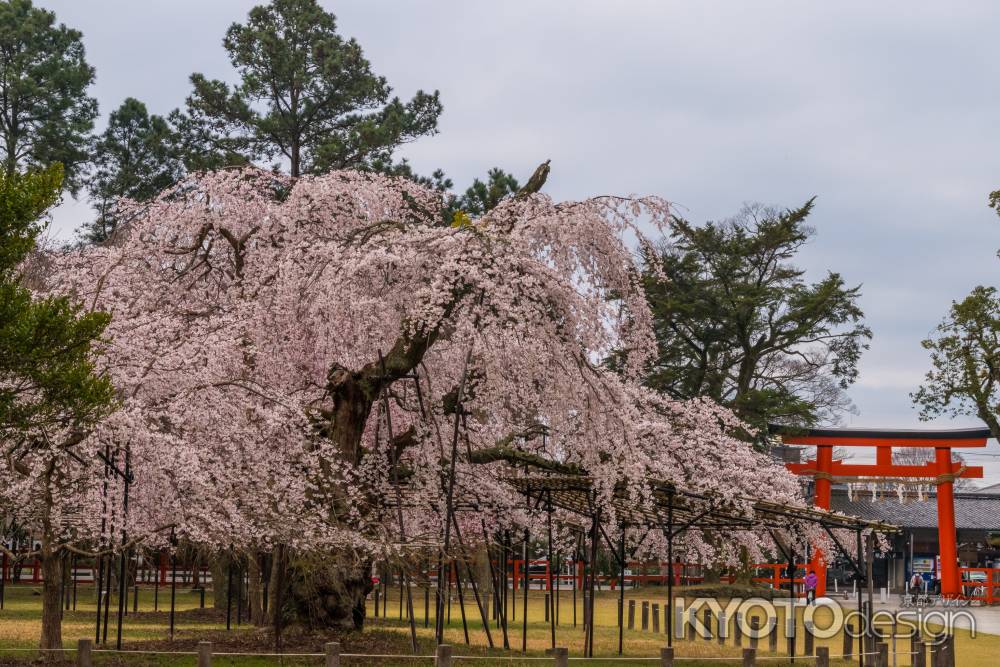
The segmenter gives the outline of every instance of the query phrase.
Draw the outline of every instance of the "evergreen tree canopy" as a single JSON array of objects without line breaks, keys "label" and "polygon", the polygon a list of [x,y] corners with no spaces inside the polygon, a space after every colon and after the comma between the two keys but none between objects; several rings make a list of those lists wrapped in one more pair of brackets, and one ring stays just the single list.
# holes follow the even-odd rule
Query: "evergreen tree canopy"
[{"label": "evergreen tree canopy", "polygon": [[84,226],[79,234],[85,242],[101,242],[107,239],[118,225],[117,206],[120,199],[127,198],[138,201],[148,200],[175,182],[183,174],[183,165],[174,148],[171,128],[165,119],[157,115],[149,115],[143,102],[129,97],[110,115],[108,127],[94,142],[94,167],[87,180],[87,189],[97,213],[97,218]]},{"label": "evergreen tree canopy", "polygon": [[222,42],[242,82],[233,87],[196,73],[191,76],[194,91],[188,99],[186,113],[177,111],[171,116],[183,139],[187,166],[193,169],[211,168],[258,159],[279,157],[287,161],[291,175],[342,168],[370,168],[374,163],[390,164],[393,151],[404,142],[435,133],[442,107],[437,92],[430,94],[419,91],[408,103],[390,95],[392,91],[385,78],[374,74],[357,41],[338,36],[334,16],[323,10],[315,0],[274,0],[271,4],[252,8],[246,24],[233,23]]},{"label": "evergreen tree canopy", "polygon": [[29,0],[8,0],[0,3],[0,145],[4,170],[9,176],[15,172],[46,167],[56,162],[62,162],[66,187],[74,193],[79,189],[82,165],[86,161],[88,136],[97,113],[97,101],[87,95],[87,89],[94,79],[94,70],[86,61],[80,32],[55,23],[55,14],[35,7]]},{"label": "evergreen tree canopy", "polygon": [[41,446],[70,448],[84,436],[88,427],[106,414],[113,404],[113,389],[109,380],[95,372],[94,359],[95,347],[109,321],[109,316],[99,312],[86,312],[65,297],[33,298],[29,289],[22,284],[21,266],[35,245],[35,240],[42,229],[39,218],[58,198],[61,185],[61,166],[57,164],[42,172],[25,174],[0,172],[0,446],[4,458],[14,469],[6,471],[8,475],[18,472],[17,461],[30,450]]},{"label": "evergreen tree canopy", "polygon": [[58,201],[62,177],[61,165],[56,164],[45,170],[24,176],[17,173],[0,172],[0,280],[11,283],[16,277],[17,269],[35,247],[37,238],[45,228],[41,216]]},{"label": "evergreen tree canopy", "polygon": [[456,205],[458,209],[473,217],[481,216],[496,207],[505,197],[515,194],[520,188],[517,178],[499,168],[495,167],[489,170],[486,182],[476,178],[464,194],[456,199]]},{"label": "evergreen tree canopy", "polygon": [[833,272],[811,285],[803,280],[804,271],[791,264],[792,258],[814,232],[804,223],[813,206],[812,199],[800,208],[782,211],[755,205],[745,207],[733,218],[700,226],[675,218],[668,245],[646,267],[644,277],[658,341],[658,355],[647,384],[676,398],[707,396],[735,410],[748,423],[761,432],[769,421],[804,426],[837,419],[838,412],[851,406],[844,391],[856,378],[859,358],[871,336],[858,303],[860,287],[846,287],[840,275]]}]

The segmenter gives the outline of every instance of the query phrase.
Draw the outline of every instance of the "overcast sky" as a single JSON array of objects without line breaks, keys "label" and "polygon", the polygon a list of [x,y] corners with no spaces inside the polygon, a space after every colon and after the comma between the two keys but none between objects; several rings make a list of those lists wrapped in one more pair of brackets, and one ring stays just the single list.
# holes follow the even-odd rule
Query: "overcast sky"
[{"label": "overcast sky", "polygon": [[[539,162],[551,157],[553,169],[545,189],[559,200],[608,193],[654,193],[677,203],[686,217],[698,221],[727,217],[748,200],[789,207],[818,196],[812,222],[818,232],[799,260],[814,278],[835,269],[851,284],[863,284],[862,304],[875,335],[851,394],[860,414],[844,416],[847,426],[920,426],[909,400],[928,364],[920,344],[955,300],[978,284],[997,284],[1000,219],[986,207],[988,192],[1000,188],[1000,4],[993,2],[708,2],[456,1],[422,2],[360,0],[322,3],[338,16],[340,33],[357,38],[376,69],[405,98],[419,89],[440,90],[444,108],[438,136],[421,140],[403,151],[421,173],[442,167],[461,189],[496,164],[525,179]],[[88,60],[98,70],[94,91],[104,117],[130,95],[144,101],[153,113],[165,114],[184,103],[192,71],[231,81],[233,74],[220,41],[227,27],[258,3],[240,0],[35,0],[68,25],[83,31]],[[89,214],[86,204],[70,202],[57,211],[55,233],[66,239]],[[976,455],[969,460],[987,465],[987,483],[1000,482],[1000,458]],[[935,423],[938,427],[978,425],[974,420]]]}]

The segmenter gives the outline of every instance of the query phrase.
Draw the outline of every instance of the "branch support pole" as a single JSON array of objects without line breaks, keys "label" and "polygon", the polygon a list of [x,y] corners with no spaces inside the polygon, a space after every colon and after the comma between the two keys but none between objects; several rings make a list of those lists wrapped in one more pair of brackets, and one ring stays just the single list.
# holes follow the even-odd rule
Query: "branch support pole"
[{"label": "branch support pole", "polygon": [[[452,521],[457,452],[463,398],[469,363],[472,351],[470,347],[466,354],[462,374],[456,394],[455,411],[446,494],[443,551],[444,557],[447,561],[450,544]],[[436,639],[438,644],[443,644],[443,622],[442,615],[439,609],[436,632]],[[388,420],[388,401],[383,387],[383,399]],[[442,591],[441,573],[439,571],[438,586],[439,598]],[[416,638],[414,629],[412,636],[413,649],[416,653]],[[399,510],[400,520],[400,529],[402,533],[402,509],[400,504]],[[384,369],[384,359],[380,354],[380,359]],[[390,424],[390,441],[392,436]]]},{"label": "branch support pole", "polygon": [[[405,565],[401,567],[402,583],[405,588],[407,609],[409,621],[411,644],[411,650],[416,654],[417,646],[416,629],[412,598],[412,594],[407,571]],[[391,463],[394,489],[396,498],[397,516],[401,545],[406,543],[405,527],[403,518],[402,501],[398,475],[398,461],[394,451]],[[384,409],[389,442],[392,443],[393,433],[391,415],[387,392],[387,383],[383,382],[381,388],[381,399]],[[379,358],[383,378],[387,377],[385,359],[380,349]],[[444,627],[440,625],[440,613],[438,619],[441,630],[438,634],[438,643],[442,643],[440,637]]]}]

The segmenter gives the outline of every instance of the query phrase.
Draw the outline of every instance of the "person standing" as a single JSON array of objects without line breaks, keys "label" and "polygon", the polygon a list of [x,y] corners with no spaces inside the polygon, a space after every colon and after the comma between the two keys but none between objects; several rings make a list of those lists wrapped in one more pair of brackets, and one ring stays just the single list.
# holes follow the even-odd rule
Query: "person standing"
[{"label": "person standing", "polygon": [[815,604],[816,594],[816,590],[818,583],[818,577],[814,571],[810,571],[805,577],[804,581],[806,592],[806,600],[807,604]]}]

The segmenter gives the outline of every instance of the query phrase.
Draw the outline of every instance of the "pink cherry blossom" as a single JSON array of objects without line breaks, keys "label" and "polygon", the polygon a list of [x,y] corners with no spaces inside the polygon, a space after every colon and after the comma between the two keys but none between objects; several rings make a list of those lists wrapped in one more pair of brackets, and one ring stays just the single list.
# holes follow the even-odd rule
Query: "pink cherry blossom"
[{"label": "pink cherry blossom", "polygon": [[[488,527],[540,526],[505,479],[518,469],[494,454],[498,444],[588,472],[604,501],[622,483],[636,505],[652,503],[646,479],[669,481],[683,489],[713,495],[747,512],[750,497],[802,503],[798,482],[783,467],[731,435],[736,417],[708,400],[676,401],[640,386],[641,375],[654,350],[652,319],[640,286],[635,252],[669,224],[669,205],[659,197],[597,197],[583,201],[555,202],[543,195],[509,199],[479,220],[453,226],[442,220],[442,195],[407,182],[371,173],[341,172],[291,179],[252,168],[193,176],[147,205],[132,205],[130,221],[111,244],[48,256],[47,288],[113,314],[103,361],[121,393],[121,409],[79,448],[88,461],[103,447],[130,448],[135,474],[128,529],[156,544],[169,524],[184,538],[212,545],[262,549],[281,542],[303,550],[345,549],[375,557],[401,549],[393,479],[403,473],[404,536],[409,543],[439,543],[454,420],[448,399],[468,371],[455,472],[463,534],[473,540]],[[59,503],[79,537],[99,532],[103,478],[98,464],[82,475],[78,463],[58,459],[76,481]],[[692,558],[738,562],[742,546],[756,560],[772,548],[767,534],[751,531],[721,540],[690,530],[683,538]],[[376,390],[351,404],[362,413],[354,439],[326,437],[347,387]],[[620,373],[601,363],[614,351],[622,352]],[[386,390],[395,445],[391,444],[381,398]],[[21,488],[0,491],[10,501],[36,483],[29,481]],[[662,539],[653,535],[642,548],[662,553]],[[380,354],[391,366],[391,381],[381,379]]]}]

